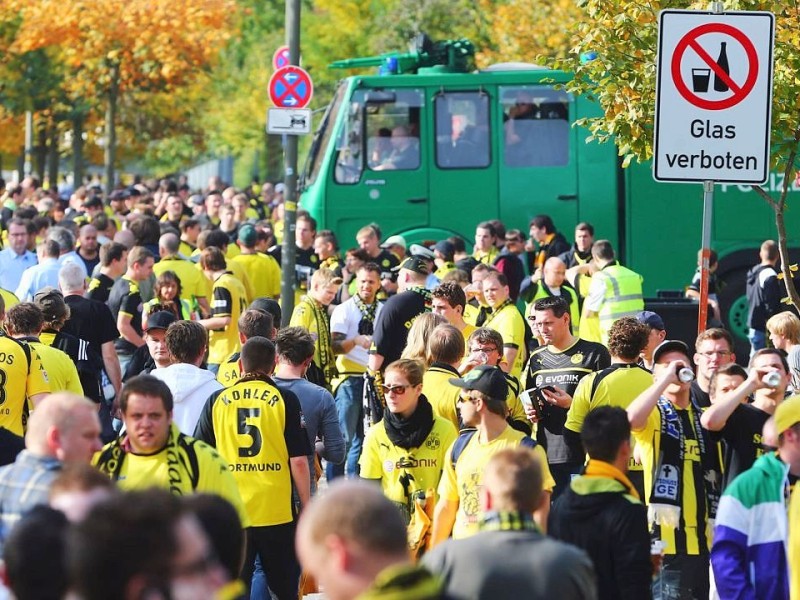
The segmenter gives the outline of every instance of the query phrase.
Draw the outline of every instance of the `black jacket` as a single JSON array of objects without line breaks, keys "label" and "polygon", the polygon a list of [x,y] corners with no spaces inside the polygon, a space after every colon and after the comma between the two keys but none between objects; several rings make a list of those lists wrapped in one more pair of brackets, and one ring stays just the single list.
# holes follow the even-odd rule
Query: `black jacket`
[{"label": "black jacket", "polygon": [[599,600],[646,600],[652,598],[651,591],[652,567],[650,557],[650,540],[645,506],[627,493],[625,486],[617,480],[604,477],[590,477],[582,476],[572,480],[568,489],[555,501],[550,513],[548,525],[548,535],[577,546],[587,552],[593,561],[597,578]]},{"label": "black jacket", "polygon": [[536,256],[540,253],[544,253],[544,261],[552,257],[557,257],[570,250],[570,244],[560,232],[555,232],[555,235],[549,244],[541,245],[537,251],[527,253],[528,270],[532,275],[536,268],[535,264],[536,260]]},{"label": "black jacket", "polygon": [[[748,327],[758,331],[766,331],[766,321],[773,315],[780,311],[781,292],[775,269],[770,266],[759,264],[750,269],[747,274],[746,285],[746,293],[749,307],[748,314]],[[760,280],[762,271],[769,269],[774,273],[767,277],[761,286]]]}]

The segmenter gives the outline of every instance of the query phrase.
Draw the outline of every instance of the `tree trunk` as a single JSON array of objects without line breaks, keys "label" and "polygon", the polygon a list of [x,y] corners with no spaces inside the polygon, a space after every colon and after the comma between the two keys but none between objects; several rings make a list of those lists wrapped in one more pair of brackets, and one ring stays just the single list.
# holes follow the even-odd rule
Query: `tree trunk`
[{"label": "tree trunk", "polygon": [[50,122],[48,136],[48,166],[47,171],[50,189],[54,190],[58,190],[58,181],[60,156],[59,145],[58,124],[54,117]]},{"label": "tree trunk", "polygon": [[781,269],[787,294],[787,297],[791,304],[800,309],[800,297],[794,284],[791,268],[789,252],[783,211],[776,211],[775,216],[778,235],[778,244],[780,257]]},{"label": "tree trunk", "polygon": [[73,185],[75,190],[83,184],[84,169],[83,150],[84,141],[83,140],[83,132],[84,116],[81,112],[76,112],[73,117],[72,122],[73,131],[72,132],[72,147],[73,169]]},{"label": "tree trunk", "polygon": [[47,154],[48,130],[47,121],[40,118],[37,122],[36,131],[37,142],[34,150],[35,160],[35,165],[34,172],[41,182],[43,182],[46,171]]},{"label": "tree trunk", "polygon": [[104,156],[105,168],[105,190],[107,197],[114,190],[115,184],[116,136],[116,120],[118,104],[119,84],[119,64],[115,63],[111,68],[111,81],[108,92],[106,112],[105,118],[106,122],[106,143]]}]

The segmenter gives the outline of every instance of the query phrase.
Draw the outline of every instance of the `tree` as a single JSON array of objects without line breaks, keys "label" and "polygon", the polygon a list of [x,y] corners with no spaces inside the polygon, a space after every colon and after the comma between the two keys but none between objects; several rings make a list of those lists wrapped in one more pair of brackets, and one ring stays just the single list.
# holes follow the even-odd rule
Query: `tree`
[{"label": "tree", "polygon": [[55,48],[69,75],[65,80],[65,85],[74,97],[101,97],[105,104],[106,191],[111,192],[114,181],[118,109],[121,98],[130,93],[169,92],[194,80],[198,73],[210,68],[232,31],[231,25],[237,6],[234,0],[77,0],[9,0],[11,11],[20,16],[20,28],[12,46],[13,51],[22,54],[45,48]]},{"label": "tree", "polygon": [[[628,0],[578,0],[585,17],[575,28],[573,38],[574,44],[569,57],[553,62],[557,68],[574,71],[575,77],[566,88],[573,93],[591,95],[597,99],[603,111],[602,117],[586,119],[580,123],[591,131],[590,138],[602,142],[616,140],[625,167],[634,159],[641,161],[651,159],[655,102],[657,32],[658,10],[669,8],[707,10],[708,2],[666,1],[645,3]],[[797,49],[800,38],[800,13],[795,2],[786,1],[728,0],[724,10],[770,11],[776,15],[772,117],[772,140],[771,163],[773,168],[783,169],[785,175],[783,187],[776,198],[760,186],[753,186],[754,191],[774,210],[783,276],[790,302],[800,308],[800,299],[791,277],[785,221],[789,185],[794,172],[800,133],[800,54]],[[591,52],[593,60],[579,60]]]},{"label": "tree", "polygon": [[477,54],[477,62],[481,67],[496,62],[520,61],[525,62],[542,62],[548,58],[566,58],[570,48],[570,30],[564,23],[575,23],[584,17],[574,0],[553,0],[549,2],[524,0],[507,0],[499,2],[492,0],[480,0],[481,11],[487,21],[483,35],[487,39],[477,39],[476,44],[481,49]]}]

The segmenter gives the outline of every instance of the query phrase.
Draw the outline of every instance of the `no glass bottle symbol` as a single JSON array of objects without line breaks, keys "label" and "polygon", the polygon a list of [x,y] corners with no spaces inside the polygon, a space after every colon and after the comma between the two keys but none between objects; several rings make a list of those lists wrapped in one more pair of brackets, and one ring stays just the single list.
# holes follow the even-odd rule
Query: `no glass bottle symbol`
[{"label": "no glass bottle symbol", "polygon": [[[714,69],[713,84],[714,91],[719,92],[726,92],[731,89],[726,81],[730,79],[730,70],[727,53],[727,42],[720,42],[720,50],[715,64],[718,68]],[[696,93],[707,93],[709,90],[709,85],[711,78],[712,68],[692,68],[692,77],[693,91]],[[720,72],[725,74],[725,80],[720,74]]]},{"label": "no glass bottle symbol", "polygon": [[[671,76],[676,89],[683,98],[695,107],[708,110],[722,110],[730,108],[742,102],[752,91],[758,78],[759,59],[753,43],[741,30],[724,23],[707,23],[689,31],[677,42],[671,61]],[[731,70],[730,59],[735,62]]]}]

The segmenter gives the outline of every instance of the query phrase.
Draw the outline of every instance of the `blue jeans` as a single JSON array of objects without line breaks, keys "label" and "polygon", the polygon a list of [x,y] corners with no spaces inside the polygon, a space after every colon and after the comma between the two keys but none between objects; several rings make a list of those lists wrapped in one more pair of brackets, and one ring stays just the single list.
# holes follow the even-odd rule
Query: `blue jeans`
[{"label": "blue jeans", "polygon": [[326,469],[326,478],[330,481],[345,474],[349,477],[356,477],[359,472],[358,462],[361,452],[364,438],[363,421],[363,395],[364,381],[363,377],[357,375],[346,378],[339,386],[336,391],[335,400],[340,427],[345,442],[346,452],[345,464],[335,465],[328,463]]},{"label": "blue jeans", "polygon": [[766,332],[750,328],[748,332],[748,338],[750,342],[751,346],[751,352],[750,357],[752,357],[757,351],[766,347]]}]

